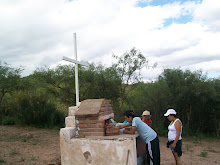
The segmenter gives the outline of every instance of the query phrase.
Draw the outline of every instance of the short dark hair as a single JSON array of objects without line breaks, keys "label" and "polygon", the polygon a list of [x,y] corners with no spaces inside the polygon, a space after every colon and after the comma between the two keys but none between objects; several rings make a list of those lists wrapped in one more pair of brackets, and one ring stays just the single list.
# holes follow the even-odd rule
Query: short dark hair
[{"label": "short dark hair", "polygon": [[133,111],[134,110],[127,110],[126,112],[125,110],[124,116],[128,116],[127,117],[131,116],[133,119],[135,116],[135,115]]},{"label": "short dark hair", "polygon": [[172,116],[176,117],[176,114],[170,114],[170,116]]}]

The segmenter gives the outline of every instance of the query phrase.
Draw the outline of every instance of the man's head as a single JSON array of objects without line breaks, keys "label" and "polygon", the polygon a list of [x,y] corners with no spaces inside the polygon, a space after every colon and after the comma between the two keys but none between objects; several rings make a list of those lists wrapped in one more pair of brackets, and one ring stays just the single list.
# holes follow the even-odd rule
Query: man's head
[{"label": "man's head", "polygon": [[127,110],[124,114],[125,120],[130,123],[131,121],[132,123],[132,121],[135,116],[133,110]]},{"label": "man's head", "polygon": [[142,117],[147,120],[151,118],[150,112],[146,110],[142,113]]}]

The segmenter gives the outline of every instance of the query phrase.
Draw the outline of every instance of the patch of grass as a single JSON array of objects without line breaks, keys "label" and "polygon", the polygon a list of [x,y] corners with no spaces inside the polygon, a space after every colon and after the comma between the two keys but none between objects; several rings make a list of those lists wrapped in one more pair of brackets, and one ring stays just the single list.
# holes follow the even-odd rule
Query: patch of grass
[{"label": "patch of grass", "polygon": [[32,155],[31,159],[32,161],[36,161],[37,160],[36,156]]},{"label": "patch of grass", "polygon": [[9,142],[13,141],[17,141],[18,137],[17,136],[12,134],[12,135],[8,137],[7,141]]},{"label": "patch of grass", "polygon": [[210,152],[217,153],[219,152],[215,150],[210,147],[208,147],[207,151]]},{"label": "patch of grass", "polygon": [[6,163],[7,162],[3,159],[0,159],[0,164]]},{"label": "patch of grass", "polygon": [[10,157],[12,157],[20,153],[15,149],[12,149],[10,153],[9,152]]},{"label": "patch of grass", "polygon": [[38,143],[39,142],[36,141],[32,142],[32,145],[37,145]]},{"label": "patch of grass", "polygon": [[193,152],[195,150],[193,150],[191,145],[186,144],[185,148],[186,148],[187,151]]},{"label": "patch of grass", "polygon": [[202,157],[207,157],[208,153],[206,150],[202,150],[200,154],[198,155]]},{"label": "patch of grass", "polygon": [[201,137],[195,137],[194,135],[193,139],[193,143],[197,144],[201,144]]},{"label": "patch of grass", "polygon": [[23,142],[27,142],[29,140],[34,137],[34,135],[30,133],[22,135],[21,141]]},{"label": "patch of grass", "polygon": [[20,159],[20,162],[26,161],[25,160],[22,156]]}]

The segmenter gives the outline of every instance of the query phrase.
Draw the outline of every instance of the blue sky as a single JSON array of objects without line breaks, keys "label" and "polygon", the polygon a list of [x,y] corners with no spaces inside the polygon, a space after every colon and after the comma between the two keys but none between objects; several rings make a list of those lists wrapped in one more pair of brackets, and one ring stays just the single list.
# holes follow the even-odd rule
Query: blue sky
[{"label": "blue sky", "polygon": [[[186,2],[194,2],[198,4],[201,3],[201,0],[141,0],[137,2],[137,7],[141,7],[143,8],[149,6],[163,6],[168,4],[177,3],[182,4]],[[166,27],[174,23],[180,24],[184,24],[192,21],[193,17],[192,17],[191,13],[185,14],[187,13],[185,13],[181,15],[177,18],[171,18],[165,19],[163,24],[164,26],[165,27]]]},{"label": "blue sky", "polygon": [[178,18],[173,18],[165,19],[164,24],[163,22],[164,27],[170,26],[171,25],[175,23],[178,24],[185,24],[192,21],[192,16],[190,15],[182,15]]},{"label": "blue sky", "polygon": [[114,61],[112,54],[120,55],[134,47],[142,52],[149,61],[149,65],[158,64],[155,69],[144,68],[142,72],[142,76],[145,81],[155,80],[159,74],[161,74],[164,68],[173,68],[190,69],[191,71],[202,70],[211,78],[220,76],[220,49],[219,45],[220,35],[220,0],[118,0],[73,0],[68,2],[67,0],[40,0],[36,1],[22,0],[11,1],[5,0],[0,0],[0,60],[9,64],[14,67],[24,66],[24,70],[23,75],[25,76],[32,73],[36,68],[40,68],[46,66],[51,68],[68,63],[62,60],[63,55],[74,59],[73,51],[73,33],[77,32],[77,45],[78,59],[92,63],[101,63],[109,67]]},{"label": "blue sky", "polygon": [[185,2],[193,1],[197,3],[201,3],[201,0],[141,0],[137,2],[137,6],[143,7],[150,6],[162,6],[167,4],[178,3],[183,4]]}]

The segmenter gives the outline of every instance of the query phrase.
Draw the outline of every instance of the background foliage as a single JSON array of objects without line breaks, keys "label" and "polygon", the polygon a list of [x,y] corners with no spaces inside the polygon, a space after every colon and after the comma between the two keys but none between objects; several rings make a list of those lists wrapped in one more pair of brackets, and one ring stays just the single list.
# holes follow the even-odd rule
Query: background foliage
[{"label": "background foliage", "polygon": [[[112,55],[118,62],[114,64],[110,67],[106,67],[102,65],[90,64],[88,68],[79,67],[79,75],[80,101],[87,99],[104,98],[111,101],[115,115],[116,122],[123,122],[123,112],[127,109],[133,109],[136,115],[140,116],[144,110],[148,110],[152,113],[153,127],[160,135],[166,135],[167,131],[168,121],[163,115],[168,108],[174,108],[178,113],[178,117],[182,120],[184,128],[183,134],[194,135],[199,132],[213,135],[219,137],[220,129],[220,78],[208,79],[200,70],[193,72],[189,70],[181,70],[180,68],[168,69],[164,69],[163,73],[158,77],[156,81],[146,83],[141,80],[140,72],[143,67],[147,67],[148,62],[142,54],[133,47],[130,51],[125,53],[121,56]],[[64,127],[64,119],[67,114],[68,107],[75,105],[75,88],[74,65],[68,65],[58,66],[54,69],[44,68],[37,69],[30,75],[26,77],[21,77],[22,68],[13,68],[6,64],[0,63],[0,124],[11,124],[30,125],[40,127]]]}]

